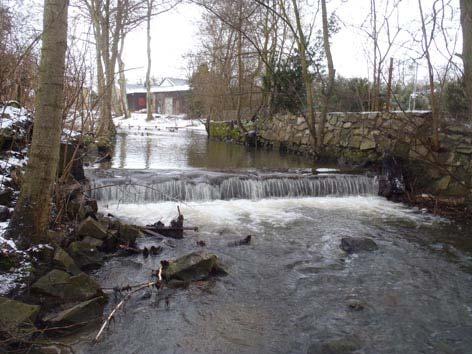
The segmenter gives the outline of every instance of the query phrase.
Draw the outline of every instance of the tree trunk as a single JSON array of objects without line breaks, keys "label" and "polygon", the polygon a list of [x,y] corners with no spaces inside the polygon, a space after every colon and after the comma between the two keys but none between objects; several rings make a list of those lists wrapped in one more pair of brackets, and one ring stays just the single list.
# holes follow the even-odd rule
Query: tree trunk
[{"label": "tree trunk", "polygon": [[120,97],[120,101],[124,117],[129,119],[131,116],[129,109],[127,98],[126,85],[125,69],[125,65],[122,59],[122,56],[124,48],[124,39],[125,37],[123,33],[122,35],[120,48],[120,52],[117,59],[118,61],[119,75]]},{"label": "tree trunk", "polygon": [[462,58],[464,66],[464,77],[468,101],[469,103],[469,118],[472,117],[472,2],[469,0],[460,0],[461,12],[461,19],[463,38],[463,45]]},{"label": "tree trunk", "polygon": [[238,79],[238,86],[237,109],[237,123],[240,130],[245,134],[246,130],[242,123],[242,104],[243,88],[244,68],[242,56],[242,25],[243,21],[242,0],[239,0],[238,29],[237,45]]},{"label": "tree trunk", "polygon": [[152,112],[153,114],[153,109],[151,89],[151,77],[150,79],[152,61],[151,60],[151,18],[152,0],[147,0],[147,62],[146,83],[146,87],[147,91],[146,98],[146,102],[147,116],[146,120],[149,121],[153,119]]},{"label": "tree trunk", "polygon": [[22,248],[26,248],[33,244],[47,242],[47,233],[51,208],[51,198],[59,162],[60,143],[62,120],[62,112],[64,104],[63,87],[65,67],[65,55],[67,48],[67,32],[68,0],[44,0],[44,11],[41,60],[39,71],[39,83],[35,107],[36,111],[30,156],[20,194],[10,226],[12,235],[16,235]]},{"label": "tree trunk", "polygon": [[327,14],[326,0],[321,0],[322,10],[323,34],[323,41],[328,67],[328,81],[326,85],[325,90],[323,94],[323,104],[318,130],[318,140],[317,138],[318,148],[320,148],[323,146],[324,136],[325,124],[327,117],[329,106],[329,102],[331,98],[334,84],[335,75],[335,71],[334,66],[329,39],[328,17]]},{"label": "tree trunk", "polygon": [[297,43],[299,51],[301,67],[302,71],[302,77],[304,82],[306,94],[306,108],[307,110],[305,120],[306,118],[313,140],[313,148],[314,152],[316,151],[317,141],[316,127],[314,107],[313,102],[313,95],[312,80],[309,71],[309,66],[307,58],[307,48],[306,41],[302,26],[299,12],[298,7],[297,0],[292,0],[293,9],[295,16],[297,28],[298,35],[297,36]]},{"label": "tree trunk", "polygon": [[418,0],[419,7],[421,20],[424,45],[425,55],[427,61],[430,91],[431,106],[432,116],[432,122],[433,134],[432,138],[433,144],[433,150],[438,151],[440,147],[439,131],[440,119],[439,115],[440,113],[437,108],[437,105],[435,91],[434,75],[434,71],[430,55],[429,47],[429,43],[426,28],[425,20],[423,12],[422,4],[421,0]]},{"label": "tree trunk", "polygon": [[393,58],[390,59],[389,74],[387,88],[387,96],[386,107],[386,111],[389,112],[391,111],[391,106],[392,90],[393,70],[393,66],[394,62]]}]

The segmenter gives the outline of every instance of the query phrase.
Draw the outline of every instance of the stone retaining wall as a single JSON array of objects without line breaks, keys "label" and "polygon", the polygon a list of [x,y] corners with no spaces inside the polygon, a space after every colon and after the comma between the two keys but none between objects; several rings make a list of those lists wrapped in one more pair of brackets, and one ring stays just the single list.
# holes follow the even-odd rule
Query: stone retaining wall
[{"label": "stone retaining wall", "polygon": [[[471,198],[472,176],[472,129],[466,125],[447,122],[443,124],[440,135],[441,149],[437,152],[433,151],[431,141],[431,112],[411,113],[393,112],[389,113],[369,112],[367,113],[330,113],[327,120],[324,138],[324,150],[316,152],[319,157],[355,164],[380,163],[386,155],[401,160],[409,177],[410,190],[442,196],[463,197]],[[312,138],[304,118],[290,115],[279,115],[262,122],[256,126],[252,123],[247,123],[247,129],[256,133],[258,146],[268,147],[298,154],[313,155]],[[211,136],[216,138],[235,141],[241,143],[247,141],[247,137],[240,132],[235,124],[226,122],[213,122],[211,128]]]}]

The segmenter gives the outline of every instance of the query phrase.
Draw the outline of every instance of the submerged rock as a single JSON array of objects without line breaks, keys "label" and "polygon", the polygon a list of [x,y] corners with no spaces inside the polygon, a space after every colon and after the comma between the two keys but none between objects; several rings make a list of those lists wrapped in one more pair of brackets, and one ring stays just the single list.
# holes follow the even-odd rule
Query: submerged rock
[{"label": "submerged rock", "polygon": [[107,238],[107,230],[97,221],[91,217],[89,217],[82,221],[78,228],[77,235],[83,237],[89,236],[98,239],[102,240]]},{"label": "submerged rock", "polygon": [[227,273],[220,265],[217,255],[212,254],[208,254],[201,252],[194,252],[169,263],[163,270],[163,275],[166,280],[180,280],[185,282],[202,280],[206,279],[212,275],[226,275]]},{"label": "submerged rock", "polygon": [[373,251],[378,249],[377,245],[372,239],[363,237],[345,237],[341,239],[341,243],[340,247],[346,252],[350,254],[359,252],[368,251]]},{"label": "submerged rock", "polygon": [[11,332],[19,332],[17,331],[32,329],[40,308],[39,306],[35,305],[26,304],[22,302],[10,299],[4,297],[0,297],[0,320],[1,326],[0,333],[4,330]]},{"label": "submerged rock", "polygon": [[353,353],[358,350],[362,348],[361,342],[358,338],[354,336],[343,338],[321,343],[316,343],[311,345],[308,349],[307,354],[348,354]]},{"label": "submerged rock", "polygon": [[104,297],[98,297],[82,302],[59,312],[47,315],[43,318],[43,322],[55,327],[74,325],[85,325],[101,318],[106,300]]},{"label": "submerged rock", "polygon": [[38,299],[42,304],[51,305],[70,303],[70,302],[85,301],[98,296],[104,296],[104,295],[98,283],[93,279],[84,273],[82,273],[76,276],[72,276],[63,271],[54,269],[42,277],[32,285],[31,289],[32,295],[38,295]]},{"label": "submerged rock", "polygon": [[355,311],[360,311],[364,310],[367,306],[368,305],[364,302],[360,300],[356,299],[350,299],[347,301],[347,305],[350,310]]}]

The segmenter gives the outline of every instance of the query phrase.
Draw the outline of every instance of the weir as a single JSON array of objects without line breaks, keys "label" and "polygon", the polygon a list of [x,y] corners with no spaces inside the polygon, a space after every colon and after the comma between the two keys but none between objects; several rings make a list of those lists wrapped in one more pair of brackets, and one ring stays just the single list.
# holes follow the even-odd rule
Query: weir
[{"label": "weir", "polygon": [[264,175],[254,174],[196,174],[172,176],[169,172],[159,176],[147,173],[137,173],[124,177],[93,179],[92,196],[101,202],[136,203],[152,203],[164,201],[200,201],[245,199],[256,200],[270,198],[286,198],[340,196],[375,196],[378,192],[377,178],[360,175],[334,174],[321,175],[273,174]]}]

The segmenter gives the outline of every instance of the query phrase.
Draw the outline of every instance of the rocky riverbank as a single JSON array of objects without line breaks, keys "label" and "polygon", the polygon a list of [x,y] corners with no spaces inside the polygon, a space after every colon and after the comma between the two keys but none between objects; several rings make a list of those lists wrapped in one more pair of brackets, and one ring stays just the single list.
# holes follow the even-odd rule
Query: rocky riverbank
[{"label": "rocky riverbank", "polygon": [[[83,157],[87,154],[84,142],[80,135],[69,131],[65,133],[62,145],[58,180],[56,184],[51,228],[48,232],[48,242],[25,250],[18,247],[15,239],[7,239],[8,222],[14,209],[21,185],[21,177],[27,164],[27,155],[33,124],[32,115],[14,102],[0,107],[3,120],[0,136],[3,140],[0,151],[2,175],[0,191],[0,281],[0,351],[10,351],[44,353],[70,351],[69,346],[55,337],[69,335],[84,329],[96,329],[103,320],[103,311],[108,299],[109,290],[102,289],[90,272],[102,267],[109,258],[140,254],[145,258],[159,255],[163,248],[159,246],[141,249],[136,246],[136,240],[143,235],[142,229],[156,236],[156,244],[163,239],[153,231],[127,224],[111,215],[104,215],[99,212],[96,200],[90,197],[91,188],[84,174]],[[176,260],[163,262],[158,279],[152,280],[137,288],[160,287],[165,284],[170,287],[188,286],[188,282],[205,279],[213,275],[226,274],[215,255],[195,252]],[[116,297],[134,288],[136,284],[114,291]],[[92,150],[97,150],[97,142],[89,141]],[[97,160],[96,152],[89,158]],[[183,215],[178,215],[182,222],[183,231]]]}]

